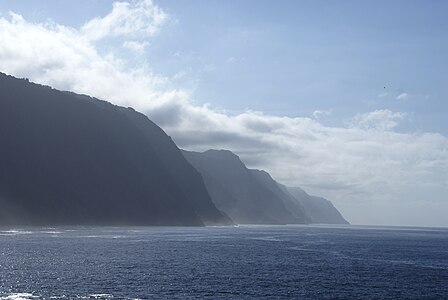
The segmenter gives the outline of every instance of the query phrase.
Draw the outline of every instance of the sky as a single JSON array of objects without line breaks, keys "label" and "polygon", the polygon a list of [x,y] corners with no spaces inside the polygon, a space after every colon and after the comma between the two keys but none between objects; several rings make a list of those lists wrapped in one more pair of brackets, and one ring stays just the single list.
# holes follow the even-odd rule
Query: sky
[{"label": "sky", "polygon": [[307,192],[329,198],[352,224],[436,226],[448,226],[448,102],[448,20],[445,16],[448,6],[447,1],[235,1],[195,0],[187,1],[161,0],[115,1],[5,0],[0,2],[0,71],[57,88],[91,95],[119,105],[130,106],[144,113],[163,128],[181,148],[200,151],[212,148],[233,150],[251,168],[264,169],[281,183],[304,188]]}]

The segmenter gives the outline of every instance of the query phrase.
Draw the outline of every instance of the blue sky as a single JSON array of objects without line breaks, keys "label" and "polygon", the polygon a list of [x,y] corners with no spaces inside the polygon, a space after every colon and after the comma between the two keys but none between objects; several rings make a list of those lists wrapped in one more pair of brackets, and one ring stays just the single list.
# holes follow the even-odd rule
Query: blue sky
[{"label": "blue sky", "polygon": [[[164,1],[159,4],[173,14],[180,23],[168,29],[170,34],[155,47],[154,66],[161,72],[175,72],[180,69],[187,69],[200,78],[195,98],[202,102],[209,102],[236,111],[248,108],[281,115],[311,115],[314,110],[331,110],[334,114],[329,121],[339,123],[356,112],[385,108],[413,112],[412,120],[401,129],[422,129],[447,133],[448,127],[444,119],[448,106],[448,41],[446,37],[448,3],[440,1],[281,1]],[[175,49],[186,56],[173,61],[172,54],[168,49]],[[407,101],[396,101],[396,97],[404,92],[409,95]],[[200,69],[208,65],[214,67],[213,71],[205,72]],[[385,93],[387,97],[377,97]]]},{"label": "blue sky", "polygon": [[[193,89],[195,101],[214,105],[235,113],[243,111],[247,108],[276,115],[299,116],[311,116],[316,109],[332,113],[321,121],[329,125],[340,125],[355,113],[385,108],[412,113],[411,117],[400,125],[399,130],[406,131],[422,130],[440,132],[448,136],[448,122],[444,119],[448,111],[448,22],[446,16],[448,5],[445,1],[277,1],[179,1],[166,0],[156,2],[172,19],[152,43],[146,57],[155,72],[171,76],[185,73],[182,79],[177,81],[178,86]],[[68,26],[78,27],[93,17],[106,14],[110,9],[111,1],[88,0],[82,2],[54,1],[1,1],[0,9],[4,14],[9,10],[19,12],[28,20],[43,22],[49,19]],[[405,93],[406,99],[395,99]]]},{"label": "blue sky", "polygon": [[4,0],[0,5],[0,71],[58,88],[92,95],[120,105],[135,107],[157,122],[181,147],[193,150],[224,148],[234,150],[250,167],[265,169],[281,182],[302,187],[309,192],[330,198],[351,222],[359,224],[382,224],[447,226],[448,200],[448,123],[445,119],[448,112],[448,24],[446,16],[448,1],[202,1],[146,0],[116,2],[103,0],[61,1]]}]

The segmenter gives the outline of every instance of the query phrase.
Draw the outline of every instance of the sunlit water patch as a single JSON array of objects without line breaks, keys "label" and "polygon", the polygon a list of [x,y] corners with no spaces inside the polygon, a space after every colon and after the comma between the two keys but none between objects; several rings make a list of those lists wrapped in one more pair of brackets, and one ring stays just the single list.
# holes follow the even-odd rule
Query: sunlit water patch
[{"label": "sunlit water patch", "polygon": [[128,228],[106,227],[16,228],[0,228],[0,299],[16,300],[43,299],[257,299],[263,298],[286,299],[376,298],[411,298],[444,299],[448,294],[448,229],[402,228],[295,226],[240,226],[235,227],[191,228],[172,227],[148,228],[142,227]]}]

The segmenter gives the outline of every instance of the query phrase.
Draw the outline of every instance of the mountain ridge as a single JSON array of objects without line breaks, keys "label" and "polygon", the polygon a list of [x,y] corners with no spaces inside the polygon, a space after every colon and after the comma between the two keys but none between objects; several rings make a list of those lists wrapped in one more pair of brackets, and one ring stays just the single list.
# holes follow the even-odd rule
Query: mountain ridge
[{"label": "mountain ridge", "polygon": [[239,224],[267,224],[348,223],[329,200],[309,195],[301,189],[283,186],[277,182],[266,171],[247,168],[236,154],[228,150],[210,150],[200,153],[179,149],[171,138],[161,128],[142,113],[85,95],[55,89],[0,73],[0,165],[0,224],[48,225],[52,224],[133,225],[232,225],[234,221]]},{"label": "mountain ridge", "polygon": [[[0,73],[0,136],[2,143],[0,150],[0,223],[53,224],[168,225],[186,225],[201,226],[207,224],[232,224],[229,218],[217,210],[211,201],[200,176],[183,157],[176,145],[159,127],[145,116],[129,108],[123,108],[89,96],[61,91]],[[182,173],[176,174],[170,162],[171,158],[179,164],[178,168]],[[184,178],[188,179],[196,190],[189,190]]]},{"label": "mountain ridge", "polygon": [[236,154],[228,150],[215,150],[211,149],[203,152],[198,152],[183,150],[184,157],[202,174],[208,191],[215,205],[230,216],[236,223],[245,224],[306,224],[310,223],[343,224],[349,224],[330,201],[323,198],[309,195],[300,188],[288,188],[274,180],[267,171],[247,168]]}]

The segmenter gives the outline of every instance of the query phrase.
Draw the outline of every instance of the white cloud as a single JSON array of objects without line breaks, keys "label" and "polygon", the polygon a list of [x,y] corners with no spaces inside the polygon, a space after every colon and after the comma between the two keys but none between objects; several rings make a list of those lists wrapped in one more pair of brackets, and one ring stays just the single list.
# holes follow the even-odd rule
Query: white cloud
[{"label": "white cloud", "polygon": [[149,43],[147,42],[126,41],[125,41],[123,44],[123,47],[126,48],[131,51],[138,55],[139,55],[143,54],[145,50]]},{"label": "white cloud", "polygon": [[112,11],[104,17],[97,17],[86,23],[81,29],[82,35],[91,40],[98,40],[107,37],[131,36],[138,37],[149,37],[156,34],[167,19],[167,15],[157,6],[150,0],[143,0],[132,3],[126,2],[114,2]]},{"label": "white cloud", "polygon": [[317,120],[318,120],[323,117],[331,115],[331,111],[323,110],[315,110],[313,113],[313,117]]},{"label": "white cloud", "polygon": [[406,93],[402,93],[400,94],[395,98],[398,100],[404,100],[408,99],[409,95]]},{"label": "white cloud", "polygon": [[[348,218],[356,222],[387,223],[400,218],[398,211],[412,211],[411,207],[421,207],[421,203],[432,202],[430,208],[436,210],[446,207],[446,187],[448,180],[448,138],[435,133],[400,133],[393,131],[398,123],[406,117],[406,113],[381,110],[359,114],[350,121],[347,127],[328,127],[319,122],[318,117],[327,114],[322,111],[315,111],[314,118],[298,117],[294,118],[273,116],[249,110],[237,115],[230,115],[206,105],[195,105],[189,92],[173,87],[175,80],[153,73],[143,67],[139,69],[129,69],[129,65],[111,53],[102,53],[96,44],[99,39],[122,38],[121,45],[131,37],[134,42],[152,38],[167,17],[164,12],[150,1],[141,1],[134,4],[115,3],[112,12],[105,17],[92,20],[80,29],[51,24],[34,24],[15,14],[0,19],[0,71],[62,89],[88,94],[125,106],[132,106],[146,114],[165,129],[181,147],[196,150],[205,150],[209,148],[228,148],[238,153],[249,166],[268,170],[275,178],[289,185],[300,185],[309,191],[332,199]],[[371,215],[368,211],[374,204],[384,208],[396,207],[396,214],[388,211],[389,219],[380,219],[378,215]],[[445,219],[431,222],[448,225]]]},{"label": "white cloud", "polygon": [[348,124],[352,127],[358,127],[367,130],[379,130],[383,131],[390,130],[396,127],[400,120],[404,119],[407,115],[406,113],[398,112],[393,112],[384,108],[383,110],[376,110],[372,112],[364,113],[356,115]]}]

